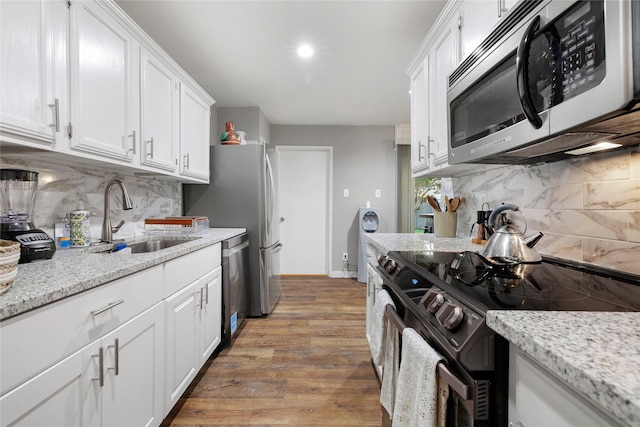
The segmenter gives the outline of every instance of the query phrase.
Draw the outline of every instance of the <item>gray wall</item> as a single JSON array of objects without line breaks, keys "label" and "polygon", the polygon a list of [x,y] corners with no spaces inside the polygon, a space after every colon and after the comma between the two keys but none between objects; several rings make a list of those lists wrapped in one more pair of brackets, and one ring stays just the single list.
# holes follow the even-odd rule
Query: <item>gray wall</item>
[{"label": "gray wall", "polygon": [[[394,126],[316,126],[294,125],[271,125],[271,145],[276,146],[280,145],[293,146],[333,146],[333,173],[332,254],[330,265],[330,272],[342,271],[342,252],[348,252],[350,263],[354,268],[357,263],[359,239],[357,217],[359,208],[365,205],[366,201],[370,201],[372,207],[381,208],[379,232],[396,232],[396,157],[394,149]],[[349,189],[350,194],[348,198],[343,197],[343,189]],[[375,198],[375,189],[381,189],[381,198]]]}]

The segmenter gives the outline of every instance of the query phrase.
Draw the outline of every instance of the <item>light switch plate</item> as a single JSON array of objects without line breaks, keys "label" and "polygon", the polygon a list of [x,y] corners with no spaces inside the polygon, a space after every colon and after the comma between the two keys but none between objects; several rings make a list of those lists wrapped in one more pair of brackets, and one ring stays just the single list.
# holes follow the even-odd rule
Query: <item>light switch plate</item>
[{"label": "light switch plate", "polygon": [[343,192],[343,196],[346,197],[344,198],[349,197],[349,189],[344,189]]}]

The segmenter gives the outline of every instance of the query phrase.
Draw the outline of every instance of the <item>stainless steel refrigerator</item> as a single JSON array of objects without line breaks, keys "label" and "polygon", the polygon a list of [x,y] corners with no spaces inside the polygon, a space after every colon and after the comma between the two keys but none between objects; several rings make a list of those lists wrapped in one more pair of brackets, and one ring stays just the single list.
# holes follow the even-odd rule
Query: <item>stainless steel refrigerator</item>
[{"label": "stainless steel refrigerator", "polygon": [[250,282],[247,290],[249,303],[248,315],[254,317],[268,314],[272,311],[280,296],[280,254],[283,245],[279,240],[279,222],[276,188],[271,158],[275,152],[266,145],[219,145],[210,147],[210,184],[183,184],[183,206],[185,215],[201,215],[209,217],[210,227],[239,227],[246,228],[249,235],[250,249]]}]

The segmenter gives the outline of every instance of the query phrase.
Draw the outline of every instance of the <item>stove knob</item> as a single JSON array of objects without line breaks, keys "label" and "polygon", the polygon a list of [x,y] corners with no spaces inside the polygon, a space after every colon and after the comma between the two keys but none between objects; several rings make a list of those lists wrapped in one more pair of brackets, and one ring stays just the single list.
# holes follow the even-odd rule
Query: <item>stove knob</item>
[{"label": "stove knob", "polygon": [[445,329],[452,330],[456,328],[460,324],[464,318],[464,313],[461,307],[455,305],[447,301],[438,312],[436,316],[439,322]]},{"label": "stove knob", "polygon": [[378,259],[378,265],[384,267],[385,263],[388,261],[388,257],[385,255],[381,255]]},{"label": "stove knob", "polygon": [[425,297],[422,303],[425,308],[426,308],[428,312],[432,313],[436,313],[445,301],[444,297],[441,293],[436,291],[430,290]]},{"label": "stove knob", "polygon": [[391,260],[386,263],[385,268],[388,274],[392,274],[397,270],[397,266],[398,267],[396,262],[392,260]]}]

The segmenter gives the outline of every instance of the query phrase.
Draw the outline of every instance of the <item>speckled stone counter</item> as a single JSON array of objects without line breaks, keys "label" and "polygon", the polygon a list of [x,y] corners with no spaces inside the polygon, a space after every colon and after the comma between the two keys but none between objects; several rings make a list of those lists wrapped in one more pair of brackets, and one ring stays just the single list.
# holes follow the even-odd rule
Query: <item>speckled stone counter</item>
[{"label": "speckled stone counter", "polygon": [[612,416],[629,426],[640,426],[640,313],[563,312],[503,311],[489,311],[487,315],[487,325],[517,346],[533,359],[563,380],[571,387],[594,401]]},{"label": "speckled stone counter", "polygon": [[436,237],[431,233],[418,234],[412,233],[373,233],[367,235],[368,241],[378,248],[382,254],[391,251],[436,251],[445,252],[478,251],[482,249],[483,245],[472,244],[470,238],[466,237],[448,238]]},{"label": "speckled stone counter", "polygon": [[197,238],[182,244],[154,252],[135,254],[120,254],[92,253],[111,246],[105,245],[86,248],[76,248],[57,250],[52,259],[18,265],[18,272],[12,288],[0,295],[0,321],[46,304],[56,301],[159,264],[240,234],[246,230],[242,228],[225,228],[223,229],[211,229],[207,232],[188,236],[178,235],[169,237],[156,235],[126,240],[129,244],[150,239],[167,238],[176,239]]}]

